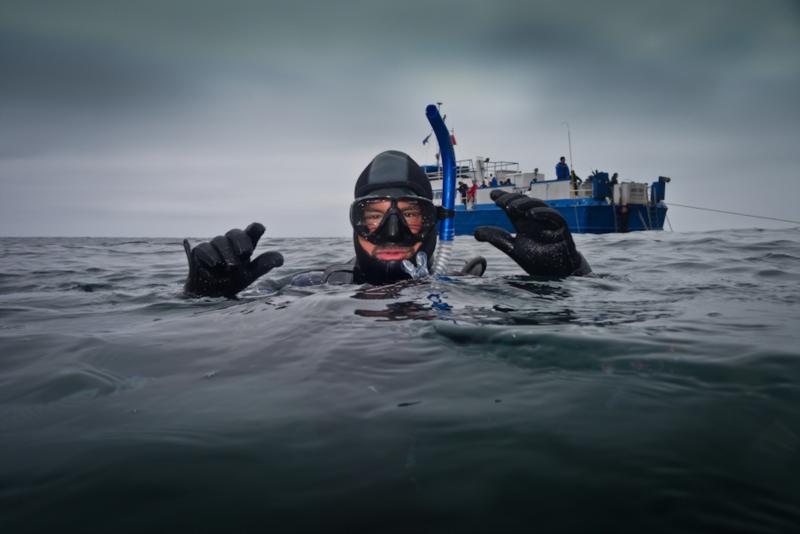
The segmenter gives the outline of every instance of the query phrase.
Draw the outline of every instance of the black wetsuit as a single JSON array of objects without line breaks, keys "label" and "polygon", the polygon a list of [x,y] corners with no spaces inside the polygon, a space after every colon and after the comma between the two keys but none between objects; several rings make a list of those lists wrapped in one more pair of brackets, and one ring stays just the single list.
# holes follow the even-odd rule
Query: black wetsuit
[{"label": "black wetsuit", "polygon": [[[305,271],[291,276],[275,285],[309,286],[324,284],[340,285],[368,283],[358,267],[356,257],[345,263],[331,265],[322,270]],[[485,271],[487,263],[484,257],[476,256],[465,262],[463,268],[456,270],[448,270],[447,276],[482,276]]]},{"label": "black wetsuit", "polygon": [[[353,240],[356,257],[347,263],[332,265],[324,269],[299,273],[281,280],[274,280],[272,285],[363,284],[384,285],[412,278],[401,260],[381,260],[374,247],[384,246],[414,250],[415,257],[407,259],[414,265],[422,252],[432,259],[437,241],[435,222],[437,218],[454,216],[452,212],[435,212],[432,204],[433,192],[428,178],[417,163],[408,155],[397,151],[386,151],[375,157],[367,166],[356,181],[350,216],[354,229]],[[530,275],[559,277],[588,274],[592,269],[576,248],[566,222],[558,212],[542,201],[522,194],[493,190],[490,196],[497,206],[505,212],[517,232],[514,236],[503,228],[486,226],[477,228],[474,235],[478,241],[488,242],[506,254]],[[261,276],[284,263],[280,252],[266,252],[252,259],[252,254],[265,229],[260,223],[253,223],[244,230],[234,229],[192,249],[186,239],[183,244],[190,266],[185,288],[187,294],[232,297]],[[409,201],[428,210],[427,226],[420,226],[412,232],[398,206]],[[381,202],[392,204],[374,230],[365,229],[363,219],[353,220],[361,214],[365,205],[378,206]],[[466,263],[465,268],[447,275],[482,275],[486,267],[484,258],[476,258]],[[369,242],[374,250],[369,253],[361,244]]]}]

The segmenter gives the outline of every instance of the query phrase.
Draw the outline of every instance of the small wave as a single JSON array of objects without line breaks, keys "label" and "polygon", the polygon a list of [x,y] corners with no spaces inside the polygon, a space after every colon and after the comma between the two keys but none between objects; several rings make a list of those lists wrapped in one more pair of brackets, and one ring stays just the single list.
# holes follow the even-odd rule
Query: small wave
[{"label": "small wave", "polygon": [[113,285],[108,283],[88,282],[67,282],[59,285],[58,288],[62,290],[77,290],[90,293],[101,290],[108,290],[113,288]]},{"label": "small wave", "polygon": [[713,267],[713,265],[708,262],[688,261],[680,261],[676,262],[672,262],[663,264],[658,268],[662,272],[667,270],[672,271],[677,269],[684,270],[705,270]]},{"label": "small wave", "polygon": [[22,400],[37,403],[51,403],[67,399],[92,398],[110,395],[125,387],[128,382],[125,378],[109,371],[92,367],[65,370],[47,377],[40,377],[37,384],[17,396],[16,400]]},{"label": "small wave", "polygon": [[771,252],[764,255],[762,259],[769,260],[779,260],[784,261],[782,260],[796,261],[800,260],[800,257],[789,254],[783,253],[779,253]]},{"label": "small wave", "polygon": [[733,266],[728,265],[716,268],[715,267],[714,272],[721,273],[738,274],[752,271],[754,269],[750,266],[740,265]]},{"label": "small wave", "polygon": [[706,236],[696,239],[687,239],[682,241],[681,244],[684,245],[696,246],[697,245],[724,245],[728,243],[727,239],[719,237]]},{"label": "small wave", "polygon": [[783,270],[779,269],[766,269],[755,272],[756,276],[767,278],[781,278],[792,279],[792,280],[800,278],[800,276],[796,274],[787,272]]},{"label": "small wave", "polygon": [[[589,355],[594,362],[605,356],[614,356],[622,354],[641,354],[653,351],[657,346],[628,340],[578,335],[566,335],[547,332],[534,332],[504,327],[490,326],[458,325],[437,321],[434,325],[434,332],[457,344],[467,346],[490,346],[514,348],[513,356],[550,354],[558,361],[568,361],[570,357],[580,355],[582,359]],[[511,352],[501,350],[500,354],[511,355]]]},{"label": "small wave", "polygon": [[121,282],[132,281],[140,279],[141,275],[137,273],[126,273],[115,273],[104,276],[103,279],[109,282]]},{"label": "small wave", "polygon": [[798,246],[798,242],[782,239],[778,240],[772,240],[741,243],[732,241],[728,244],[729,248],[736,250],[750,251],[757,250],[766,250],[772,252],[776,250],[796,250]]},{"label": "small wave", "polygon": [[80,272],[76,270],[66,269],[54,269],[50,270],[33,270],[25,275],[44,276],[64,276],[69,275],[80,274]]}]

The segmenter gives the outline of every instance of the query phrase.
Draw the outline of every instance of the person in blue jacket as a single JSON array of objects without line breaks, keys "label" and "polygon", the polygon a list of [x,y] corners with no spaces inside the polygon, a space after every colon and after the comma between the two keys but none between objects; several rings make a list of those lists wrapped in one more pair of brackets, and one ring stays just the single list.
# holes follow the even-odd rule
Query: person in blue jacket
[{"label": "person in blue jacket", "polygon": [[[449,214],[432,203],[433,194],[429,179],[411,157],[399,151],[386,151],[375,157],[357,179],[350,211],[355,257],[348,262],[302,273],[283,282],[290,285],[335,284],[388,284],[412,278],[402,264],[404,259],[416,263],[420,251],[432,258],[437,241],[436,222]],[[576,248],[570,232],[562,216],[543,201],[520,194],[494,190],[490,198],[506,213],[516,231],[516,236],[499,227],[479,226],[474,233],[476,240],[490,243],[510,257],[530,275],[552,277],[587,274],[591,272],[589,264]],[[273,250],[253,257],[254,250],[265,229],[261,223],[253,223],[243,230],[235,229],[192,248],[186,239],[183,243],[189,265],[185,293],[196,296],[222,296],[231,298],[267,272],[283,264],[283,255]],[[455,274],[482,275],[486,266],[485,259],[478,257],[468,262]]]},{"label": "person in blue jacket", "polygon": [[563,155],[558,162],[555,167],[556,174],[556,178],[560,180],[565,180],[570,178],[570,171],[569,167],[566,162]]}]

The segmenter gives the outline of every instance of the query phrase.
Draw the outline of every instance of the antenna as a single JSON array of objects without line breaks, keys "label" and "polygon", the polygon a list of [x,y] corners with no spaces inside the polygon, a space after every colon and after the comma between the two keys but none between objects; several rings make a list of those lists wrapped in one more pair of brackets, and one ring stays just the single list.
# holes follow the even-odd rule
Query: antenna
[{"label": "antenna", "polygon": [[569,154],[570,162],[570,167],[573,172],[575,171],[573,161],[572,155],[571,140],[571,135],[570,126],[568,122],[564,121],[561,123],[567,127],[568,139]]}]

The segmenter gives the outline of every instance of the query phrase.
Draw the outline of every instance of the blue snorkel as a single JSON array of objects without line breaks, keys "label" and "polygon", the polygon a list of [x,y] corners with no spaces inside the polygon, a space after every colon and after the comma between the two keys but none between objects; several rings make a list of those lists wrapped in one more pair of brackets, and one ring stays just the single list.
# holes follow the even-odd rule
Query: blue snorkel
[{"label": "blue snorkel", "polygon": [[436,257],[433,267],[433,272],[441,275],[446,272],[446,268],[452,249],[454,234],[454,213],[456,186],[456,163],[454,150],[449,133],[437,107],[429,104],[426,108],[426,115],[436,137],[441,157],[443,173],[442,200],[443,213],[451,215],[442,218],[439,222],[439,241],[436,252]]}]

